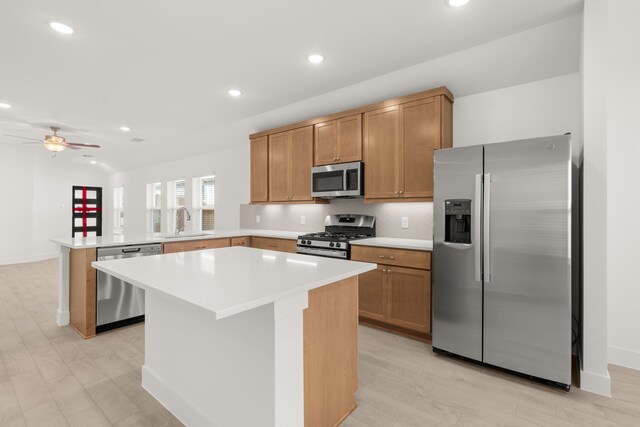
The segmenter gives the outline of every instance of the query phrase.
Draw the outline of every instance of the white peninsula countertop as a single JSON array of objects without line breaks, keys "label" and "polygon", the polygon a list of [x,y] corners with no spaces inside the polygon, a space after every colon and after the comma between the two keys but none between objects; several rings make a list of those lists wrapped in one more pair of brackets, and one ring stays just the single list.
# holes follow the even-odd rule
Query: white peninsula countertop
[{"label": "white peninsula countertop", "polygon": [[301,292],[313,289],[376,269],[375,264],[239,247],[225,248],[168,254],[108,261],[92,262],[93,267],[146,290],[151,289],[190,303],[209,311],[218,319],[265,305]]},{"label": "white peninsula countertop", "polygon": [[160,233],[142,233],[118,235],[109,235],[98,237],[80,237],[72,238],[68,237],[56,238],[52,238],[51,241],[65,247],[76,249],[129,245],[176,242],[185,241],[252,236],[264,237],[295,240],[302,232],[296,232],[276,230],[244,229],[209,231],[198,233],[184,233],[178,236],[170,236]]}]

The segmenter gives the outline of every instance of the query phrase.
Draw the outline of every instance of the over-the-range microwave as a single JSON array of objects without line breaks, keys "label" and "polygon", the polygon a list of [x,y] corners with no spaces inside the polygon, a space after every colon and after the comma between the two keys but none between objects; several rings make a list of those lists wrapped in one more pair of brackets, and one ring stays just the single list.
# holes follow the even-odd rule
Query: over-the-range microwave
[{"label": "over-the-range microwave", "polygon": [[351,162],[347,163],[313,167],[311,177],[311,191],[313,197],[325,198],[329,199],[342,197],[351,198],[364,196],[363,179],[364,166],[362,162]]}]

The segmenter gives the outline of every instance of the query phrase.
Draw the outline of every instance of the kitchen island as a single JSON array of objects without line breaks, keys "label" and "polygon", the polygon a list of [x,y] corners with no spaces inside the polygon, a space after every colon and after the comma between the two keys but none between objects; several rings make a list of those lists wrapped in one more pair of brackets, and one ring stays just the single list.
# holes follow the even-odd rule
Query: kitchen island
[{"label": "kitchen island", "polygon": [[376,269],[375,264],[346,261],[240,247],[225,248],[92,263],[94,267],[146,290],[145,359],[142,375],[142,385],[180,420],[190,426],[330,426],[340,424],[355,408],[354,394],[357,388],[357,332],[358,316],[357,275]]}]

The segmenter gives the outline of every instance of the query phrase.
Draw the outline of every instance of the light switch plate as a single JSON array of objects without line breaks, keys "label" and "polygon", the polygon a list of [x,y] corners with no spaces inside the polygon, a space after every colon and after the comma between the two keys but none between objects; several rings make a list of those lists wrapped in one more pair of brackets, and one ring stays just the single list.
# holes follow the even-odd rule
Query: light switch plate
[{"label": "light switch plate", "polygon": [[305,225],[306,223],[306,218],[304,215],[300,217],[300,223],[301,225]]},{"label": "light switch plate", "polygon": [[401,227],[404,229],[408,229],[409,227],[409,218],[407,217],[401,217]]},{"label": "light switch plate", "polygon": [[260,215],[256,215],[255,220],[256,223],[260,223],[261,221]]}]

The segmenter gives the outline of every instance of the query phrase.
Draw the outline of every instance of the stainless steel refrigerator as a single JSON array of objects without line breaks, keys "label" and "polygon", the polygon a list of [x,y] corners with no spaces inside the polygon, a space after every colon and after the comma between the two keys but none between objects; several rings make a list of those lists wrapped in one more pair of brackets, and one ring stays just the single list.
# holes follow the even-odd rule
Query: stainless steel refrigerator
[{"label": "stainless steel refrigerator", "polygon": [[435,152],[433,282],[433,351],[454,354],[544,380],[567,390],[571,383],[572,322],[572,261],[576,248],[572,238],[577,237],[572,211],[573,195],[576,187],[571,152],[571,135],[551,137],[439,150]]}]

